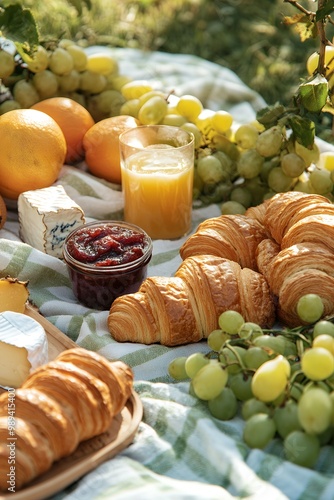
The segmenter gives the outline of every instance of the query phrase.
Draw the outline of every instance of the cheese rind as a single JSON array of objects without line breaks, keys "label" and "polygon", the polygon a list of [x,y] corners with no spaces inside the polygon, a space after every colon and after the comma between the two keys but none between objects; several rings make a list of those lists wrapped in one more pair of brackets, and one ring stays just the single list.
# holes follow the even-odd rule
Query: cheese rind
[{"label": "cheese rind", "polygon": [[60,185],[35,190],[27,191],[20,194],[18,200],[18,213],[21,239],[33,247],[43,252],[54,256],[58,258],[62,258],[62,250],[65,239],[70,232],[77,227],[85,223],[85,218],[84,213],[80,206],[66,194],[65,189]]},{"label": "cheese rind", "polygon": [[17,388],[22,384],[32,370],[48,362],[48,340],[44,328],[34,319],[24,314],[10,311],[7,311],[0,314],[0,385],[4,387],[10,387]]}]

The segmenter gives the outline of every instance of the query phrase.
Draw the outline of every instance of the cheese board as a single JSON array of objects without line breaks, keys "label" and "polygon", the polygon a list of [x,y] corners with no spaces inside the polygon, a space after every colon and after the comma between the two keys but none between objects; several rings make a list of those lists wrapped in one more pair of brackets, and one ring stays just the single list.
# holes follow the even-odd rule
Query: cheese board
[{"label": "cheese board", "polygon": [[[110,427],[106,432],[95,437],[82,442],[72,454],[54,463],[51,469],[18,491],[0,492],[0,500],[14,499],[19,500],[41,500],[57,493],[94,469],[103,462],[113,457],[131,444],[142,419],[143,409],[141,401],[138,395],[133,390],[131,395],[122,411],[114,418]],[[60,352],[76,347],[76,344],[40,314],[36,308],[27,303],[25,314],[32,317],[44,327],[48,338],[49,354],[49,361],[53,360]]]}]

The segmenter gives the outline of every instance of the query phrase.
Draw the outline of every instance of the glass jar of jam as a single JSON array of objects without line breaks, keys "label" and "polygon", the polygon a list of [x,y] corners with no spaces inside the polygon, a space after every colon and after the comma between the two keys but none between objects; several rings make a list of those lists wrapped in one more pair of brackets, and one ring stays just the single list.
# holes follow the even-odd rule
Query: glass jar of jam
[{"label": "glass jar of jam", "polygon": [[147,275],[147,267],[152,255],[152,241],[145,231],[135,225],[121,221],[99,221],[84,224],[71,232],[64,241],[63,256],[68,268],[74,294],[81,303],[87,307],[102,310],[108,310],[115,298],[122,295],[136,292]]}]

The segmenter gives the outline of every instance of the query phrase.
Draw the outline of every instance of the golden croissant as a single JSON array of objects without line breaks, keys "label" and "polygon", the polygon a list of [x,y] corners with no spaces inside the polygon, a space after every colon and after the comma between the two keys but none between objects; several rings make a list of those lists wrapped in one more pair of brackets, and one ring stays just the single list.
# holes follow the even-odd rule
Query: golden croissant
[{"label": "golden croissant", "polygon": [[[127,365],[120,361],[109,362],[97,353],[79,348],[74,348],[63,352],[54,360],[38,368],[32,372],[22,386],[15,391],[15,486],[17,490],[50,469],[54,462],[71,454],[81,442],[98,435],[108,430],[114,417],[121,411],[130,395],[133,387],[133,373]],[[10,465],[9,459],[8,434],[11,422],[8,412],[8,393],[3,393],[0,398],[0,490],[8,490],[7,477]]]},{"label": "golden croissant", "polygon": [[296,308],[299,298],[308,293],[313,293],[320,296],[324,304],[324,316],[334,315],[334,206],[327,198],[317,195],[293,192],[287,192],[276,196],[266,202],[266,214],[264,222],[272,238],[262,240],[257,247],[256,256],[258,268],[266,279],[272,292],[276,298],[277,304],[276,312],[278,320],[288,327],[300,326],[301,321],[297,313]]},{"label": "golden croissant", "polygon": [[166,346],[173,346],[195,342],[208,337],[209,333],[218,327],[218,317],[224,311],[233,309],[241,313],[247,321],[255,322],[263,327],[271,327],[274,321],[275,313],[271,293],[264,277],[259,273],[248,268],[242,268],[238,263],[225,258],[208,255],[195,255],[184,260],[173,277],[148,277],[143,283],[138,292],[117,298],[111,306],[108,318],[108,327],[113,339],[122,342],[128,341],[147,344],[160,343]]},{"label": "golden croissant", "polygon": [[257,266],[255,253],[259,242],[268,237],[268,234],[264,226],[257,219],[240,215],[223,215],[216,217],[207,219],[199,225],[195,233],[187,239],[180,249],[180,254],[182,259],[195,255],[200,255],[209,254],[229,259],[239,263],[241,267],[257,270]]}]

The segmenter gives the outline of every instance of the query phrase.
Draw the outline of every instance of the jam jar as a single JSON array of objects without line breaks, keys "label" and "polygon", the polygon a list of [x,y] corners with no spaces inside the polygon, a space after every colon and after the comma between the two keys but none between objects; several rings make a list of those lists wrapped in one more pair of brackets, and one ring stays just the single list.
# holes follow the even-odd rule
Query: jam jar
[{"label": "jam jar", "polygon": [[152,241],[145,231],[136,225],[120,221],[96,221],[84,224],[69,233],[64,243],[63,250],[64,261],[67,265],[73,291],[79,302],[88,307],[101,310],[108,310],[115,298],[125,294],[136,292],[147,275],[147,267],[152,255]]}]

